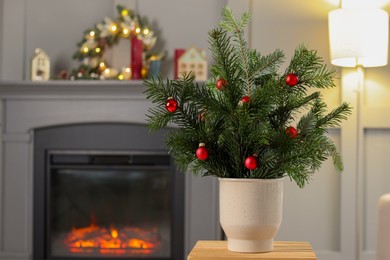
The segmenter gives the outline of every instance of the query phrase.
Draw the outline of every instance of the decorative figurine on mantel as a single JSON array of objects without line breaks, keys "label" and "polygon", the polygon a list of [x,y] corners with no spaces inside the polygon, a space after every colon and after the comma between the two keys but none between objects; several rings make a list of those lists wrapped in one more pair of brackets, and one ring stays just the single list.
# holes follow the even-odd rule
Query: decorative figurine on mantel
[{"label": "decorative figurine on mantel", "polygon": [[201,50],[194,47],[191,47],[182,54],[178,60],[178,78],[179,76],[189,74],[191,71],[195,76],[195,80],[198,81],[206,81],[207,79],[207,63],[206,54],[204,50]]},{"label": "decorative figurine on mantel", "polygon": [[34,54],[31,60],[31,80],[35,81],[42,80],[49,80],[50,78],[50,59],[48,55],[42,49],[38,48],[36,48],[34,52]]}]

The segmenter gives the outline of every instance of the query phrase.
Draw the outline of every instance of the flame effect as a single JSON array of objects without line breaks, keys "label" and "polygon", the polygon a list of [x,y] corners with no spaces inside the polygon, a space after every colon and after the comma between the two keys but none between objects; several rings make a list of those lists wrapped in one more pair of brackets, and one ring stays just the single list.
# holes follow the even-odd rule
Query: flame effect
[{"label": "flame effect", "polygon": [[118,231],[116,229],[112,229],[111,232],[112,239],[113,238],[118,238]]},{"label": "flame effect", "polygon": [[144,229],[133,227],[124,227],[120,229],[100,227],[92,223],[90,226],[79,228],[73,228],[67,235],[64,241],[64,244],[71,253],[83,254],[84,253],[96,253],[104,255],[148,255],[154,253],[159,247],[161,243],[159,234],[156,228],[146,230]]}]

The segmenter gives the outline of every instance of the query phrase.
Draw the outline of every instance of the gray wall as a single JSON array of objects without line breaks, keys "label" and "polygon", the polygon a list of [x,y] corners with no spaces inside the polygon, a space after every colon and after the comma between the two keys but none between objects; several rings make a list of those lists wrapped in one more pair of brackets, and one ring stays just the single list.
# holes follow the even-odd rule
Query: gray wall
[{"label": "gray wall", "polygon": [[23,69],[24,53],[24,37],[25,29],[24,31],[25,17],[25,0],[11,1],[13,0],[2,0],[3,8],[1,15],[2,22],[0,25],[2,28],[2,38],[1,61],[1,68],[0,79],[7,80],[19,80],[23,78],[24,68]]},{"label": "gray wall", "polygon": [[[173,54],[175,48],[187,48],[193,46],[208,49],[207,32],[216,26],[220,18],[221,8],[226,4],[226,0],[165,0],[161,1],[145,0],[72,0],[62,1],[40,0],[0,0],[4,5],[0,12],[0,16],[3,20],[0,25],[0,36],[3,40],[3,44],[0,44],[0,56],[1,60],[0,71],[0,80],[28,80],[30,76],[30,60],[35,48],[39,47],[45,50],[51,58],[51,73],[57,73],[63,69],[70,70],[80,64],[72,59],[72,55],[77,49],[76,44],[82,39],[84,30],[92,27],[106,17],[115,18],[117,14],[115,5],[119,3],[135,9],[138,14],[148,17],[160,37],[156,49],[168,50],[168,56],[163,65],[163,75],[171,77],[173,73]],[[122,66],[128,65],[130,44],[123,39],[119,44],[107,53],[108,59],[118,69]]]},{"label": "gray wall", "polygon": [[2,53],[1,49],[2,51],[3,41],[3,30],[2,26],[3,22],[3,0],[0,0],[0,79],[1,81],[2,64]]},{"label": "gray wall", "polygon": [[71,0],[63,1],[41,0],[27,0],[26,23],[25,45],[26,58],[25,67],[28,80],[29,76],[30,68],[30,57],[32,57],[35,48],[39,47],[46,51],[51,60],[52,73],[58,72],[62,69],[69,69],[78,65],[77,61],[72,60],[72,55],[77,49],[76,44],[83,38],[85,29],[92,28],[95,23],[102,21],[104,17],[113,17],[113,0]]}]

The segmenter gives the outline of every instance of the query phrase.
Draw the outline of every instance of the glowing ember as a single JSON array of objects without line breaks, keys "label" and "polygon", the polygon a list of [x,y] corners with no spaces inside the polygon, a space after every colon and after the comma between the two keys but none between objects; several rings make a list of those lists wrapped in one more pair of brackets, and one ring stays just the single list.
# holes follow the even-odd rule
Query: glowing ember
[{"label": "glowing ember", "polygon": [[153,253],[161,246],[160,237],[156,227],[148,230],[131,227],[125,227],[120,229],[100,227],[96,225],[92,224],[90,226],[81,228],[73,228],[67,235],[64,241],[65,246],[72,253],[94,253],[116,255],[148,255]]},{"label": "glowing ember", "polygon": [[112,239],[113,238],[117,238],[118,236],[118,231],[116,229],[112,229],[111,232]]}]

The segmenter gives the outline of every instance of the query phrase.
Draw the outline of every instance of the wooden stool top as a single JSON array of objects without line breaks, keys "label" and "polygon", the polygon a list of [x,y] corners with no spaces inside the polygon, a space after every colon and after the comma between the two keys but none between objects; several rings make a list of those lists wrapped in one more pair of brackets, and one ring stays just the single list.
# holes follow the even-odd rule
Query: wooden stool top
[{"label": "wooden stool top", "polygon": [[296,242],[274,241],[274,249],[272,252],[260,253],[242,253],[232,252],[227,250],[227,241],[198,241],[190,253],[187,259],[190,260],[215,260],[230,259],[241,260],[250,259],[291,260],[317,260],[316,255],[311,246],[308,242]]}]

